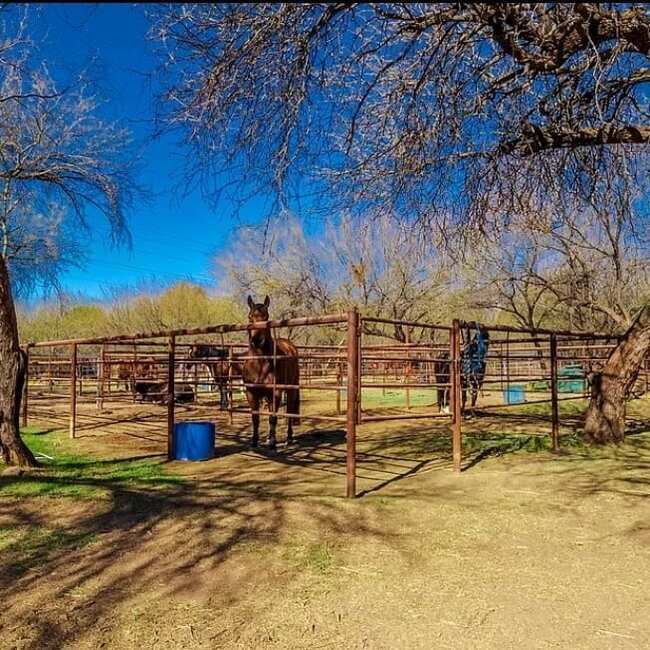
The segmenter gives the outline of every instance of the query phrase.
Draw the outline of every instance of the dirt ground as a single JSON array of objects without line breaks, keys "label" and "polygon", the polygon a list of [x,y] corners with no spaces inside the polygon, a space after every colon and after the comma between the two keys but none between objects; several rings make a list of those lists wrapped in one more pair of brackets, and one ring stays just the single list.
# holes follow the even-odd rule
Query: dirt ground
[{"label": "dirt ground", "polygon": [[[359,500],[344,500],[344,436],[336,426],[302,429],[298,445],[273,455],[247,450],[248,423],[243,418],[230,427],[220,420],[216,459],[202,463],[163,463],[164,435],[160,412],[130,405],[121,406],[126,424],[110,425],[81,404],[79,437],[71,446],[59,432],[66,415],[42,423],[55,448],[94,459],[93,468],[68,475],[43,471],[37,479],[52,489],[20,494],[22,478],[0,478],[0,647],[38,650],[48,648],[377,648],[650,648],[650,407],[648,399],[633,406],[628,442],[615,449],[596,450],[570,445],[575,418],[565,417],[565,452],[554,456],[535,442],[548,431],[548,423],[486,415],[467,423],[464,471],[458,476],[451,471],[448,424],[426,421],[367,424],[359,429]],[[114,468],[140,458],[157,466],[173,480],[130,480]]]}]

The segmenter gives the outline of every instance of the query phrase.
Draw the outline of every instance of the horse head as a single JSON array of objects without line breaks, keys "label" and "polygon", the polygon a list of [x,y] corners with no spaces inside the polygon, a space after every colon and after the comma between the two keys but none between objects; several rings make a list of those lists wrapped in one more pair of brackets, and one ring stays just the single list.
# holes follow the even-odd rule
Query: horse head
[{"label": "horse head", "polygon": [[[251,295],[249,295],[247,300],[249,308],[249,313],[248,318],[250,324],[269,321],[269,313],[270,297],[266,295],[263,303],[255,303]],[[249,329],[249,341],[251,345],[258,348],[262,348],[267,344],[271,337],[270,332],[268,328],[260,329]]]}]

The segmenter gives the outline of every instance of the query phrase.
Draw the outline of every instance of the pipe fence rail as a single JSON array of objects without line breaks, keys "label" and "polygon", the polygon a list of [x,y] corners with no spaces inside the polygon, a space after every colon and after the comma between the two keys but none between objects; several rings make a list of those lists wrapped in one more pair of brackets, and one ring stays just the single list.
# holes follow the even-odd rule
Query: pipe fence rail
[{"label": "pipe fence rail", "polygon": [[[461,471],[464,409],[466,399],[471,412],[493,414],[508,418],[512,408],[518,410],[517,418],[527,417],[521,407],[550,403],[549,433],[553,450],[560,449],[560,401],[583,400],[589,396],[591,374],[600,370],[619,339],[605,334],[487,325],[454,320],[451,326],[364,316],[353,310],[346,313],[248,324],[228,324],[127,335],[38,342],[23,345],[28,360],[22,407],[22,424],[26,427],[30,420],[62,423],[65,418],[71,439],[78,435],[80,406],[93,428],[113,423],[148,427],[143,435],[164,430],[168,459],[173,457],[173,432],[180,407],[184,418],[224,418],[231,426],[236,418],[255,414],[339,424],[346,429],[346,496],[357,495],[357,429],[365,423],[406,420],[432,420],[448,422],[451,432],[453,470]],[[300,413],[273,410],[275,400],[269,400],[269,408],[251,411],[245,399],[245,390],[258,384],[243,384],[242,366],[251,356],[247,339],[252,330],[268,328],[274,333],[274,341],[283,336],[303,341],[298,347],[300,379],[296,384],[271,383],[274,398],[283,389],[300,389],[303,408]],[[480,378],[466,369],[472,335],[479,327],[489,341],[479,362]],[[637,395],[648,392],[650,381],[650,359],[646,359],[635,388]],[[262,356],[273,368],[279,359],[275,342],[272,354]],[[149,404],[153,413],[133,414],[129,409]]]}]

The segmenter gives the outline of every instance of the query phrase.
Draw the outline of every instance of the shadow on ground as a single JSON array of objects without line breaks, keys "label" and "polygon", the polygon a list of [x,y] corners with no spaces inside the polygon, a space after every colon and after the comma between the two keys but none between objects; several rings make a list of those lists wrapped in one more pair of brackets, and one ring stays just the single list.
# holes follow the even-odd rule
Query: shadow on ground
[{"label": "shadow on ground", "polygon": [[[121,431],[87,436],[76,443],[94,458],[67,463],[66,473],[46,470],[29,479],[41,483],[50,497],[20,497],[25,478],[0,476],[0,495],[6,492],[0,523],[2,559],[0,591],[5,613],[2,634],[20,648],[37,650],[85,643],[85,639],[110,638],[116,626],[114,611],[140,607],[143,602],[165,602],[186,597],[217,610],[244,600],[252,583],[278,595],[307,571],[316,571],[328,558],[327,545],[365,547],[381,542],[399,550],[405,527],[418,522],[385,505],[399,503],[417,511],[438,504],[476,509],[483,500],[496,499],[489,472],[511,485],[520,482],[527,489],[552,477],[552,493],[562,494],[575,503],[602,494],[636,500],[650,496],[650,440],[646,418],[634,415],[629,442],[615,449],[588,449],[577,444],[575,433],[580,418],[565,417],[562,430],[565,453],[553,456],[548,450],[545,418],[504,419],[490,412],[466,422],[464,475],[453,476],[448,422],[418,423],[393,422],[361,426],[359,434],[358,479],[360,494],[366,497],[353,502],[342,499],[345,482],[345,432],[328,426],[300,434],[295,445],[274,454],[250,451],[247,446],[247,422],[221,428],[216,460],[200,464],[163,463],[160,454],[163,437]],[[154,463],[161,473],[150,480],[129,472],[134,463]],[[643,521],[630,527],[630,535],[646,534]],[[118,451],[122,458],[100,458]]]}]

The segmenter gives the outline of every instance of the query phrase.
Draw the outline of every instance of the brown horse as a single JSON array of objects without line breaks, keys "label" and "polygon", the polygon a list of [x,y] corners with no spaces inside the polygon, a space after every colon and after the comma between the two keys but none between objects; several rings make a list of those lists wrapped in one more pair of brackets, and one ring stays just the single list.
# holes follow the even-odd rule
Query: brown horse
[{"label": "brown horse", "polygon": [[[196,344],[190,346],[189,353],[189,358],[194,359],[201,360],[206,367],[215,385],[218,387],[220,396],[220,411],[229,408],[228,389],[229,383],[231,379],[229,369],[231,364],[228,359],[228,348],[204,344]],[[234,363],[232,364],[233,372],[237,369]]]},{"label": "brown horse", "polygon": [[438,385],[436,390],[438,411],[441,413],[450,413],[450,368],[451,364],[449,351],[443,350],[437,353],[434,363],[434,370],[435,380]]},{"label": "brown horse", "polygon": [[[122,362],[118,363],[116,367],[116,373],[118,381],[124,382],[125,390],[132,393],[134,400],[137,393],[135,386],[137,381],[144,381],[156,379],[156,361],[154,357],[147,357],[136,361]],[[111,377],[114,375],[111,369]]]},{"label": "brown horse", "polygon": [[[273,339],[270,327],[249,329],[249,348],[242,369],[242,375],[248,402],[252,412],[252,421],[253,431],[251,445],[254,449],[259,443],[259,410],[261,402],[266,401],[270,411],[268,445],[269,449],[276,449],[276,440],[277,412],[281,404],[283,394],[286,395],[286,413],[300,414],[300,396],[298,388],[276,388],[274,397],[273,384],[280,386],[286,385],[297,386],[299,382],[298,350],[288,339]],[[267,295],[263,303],[256,303],[248,295],[249,323],[265,322],[269,320],[269,310],[270,299]],[[293,418],[288,417],[286,445],[293,443]],[[299,419],[295,418],[295,423],[299,425]]]}]

